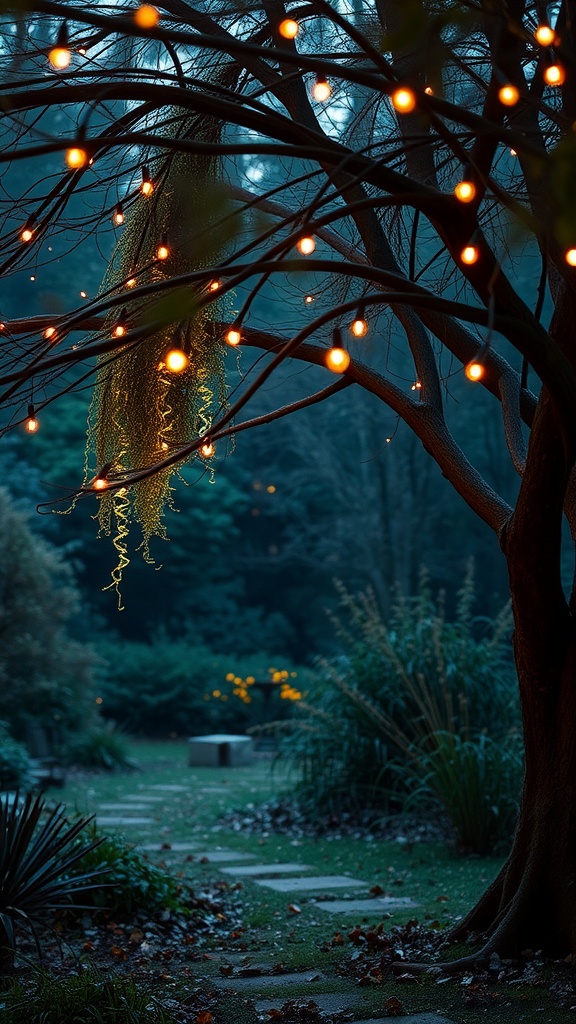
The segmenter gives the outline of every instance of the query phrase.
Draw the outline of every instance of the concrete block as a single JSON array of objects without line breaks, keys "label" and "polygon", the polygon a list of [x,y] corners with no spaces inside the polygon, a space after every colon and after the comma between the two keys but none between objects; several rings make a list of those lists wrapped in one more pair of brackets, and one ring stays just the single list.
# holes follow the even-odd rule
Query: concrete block
[{"label": "concrete block", "polygon": [[210,735],[192,737],[188,739],[188,764],[192,767],[225,767],[232,768],[251,764],[253,759],[254,747],[252,738],[247,736],[226,734],[212,734]]}]

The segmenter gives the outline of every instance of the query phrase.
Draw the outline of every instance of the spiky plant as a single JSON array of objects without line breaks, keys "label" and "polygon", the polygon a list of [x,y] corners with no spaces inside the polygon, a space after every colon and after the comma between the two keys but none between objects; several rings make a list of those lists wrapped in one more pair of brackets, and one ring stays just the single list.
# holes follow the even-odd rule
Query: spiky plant
[{"label": "spiky plant", "polygon": [[37,927],[38,917],[42,911],[69,908],[73,896],[102,883],[95,882],[95,877],[103,874],[103,870],[93,870],[67,879],[66,875],[73,864],[101,843],[100,838],[79,846],[74,842],[92,819],[81,818],[72,823],[65,818],[63,805],[59,804],[47,810],[43,797],[29,794],[21,800],[17,794],[14,801],[0,800],[0,975],[13,966],[16,942],[16,929],[18,924],[23,924],[31,931],[40,951]]}]

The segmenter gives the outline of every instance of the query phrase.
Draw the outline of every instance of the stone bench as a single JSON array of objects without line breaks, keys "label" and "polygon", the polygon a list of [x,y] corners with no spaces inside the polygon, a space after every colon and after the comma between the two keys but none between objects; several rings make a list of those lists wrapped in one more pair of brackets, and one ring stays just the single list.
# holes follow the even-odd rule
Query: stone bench
[{"label": "stone bench", "polygon": [[254,749],[252,738],[243,735],[221,734],[213,734],[209,735],[192,737],[188,739],[188,764],[192,767],[237,767],[247,765],[252,762]]}]

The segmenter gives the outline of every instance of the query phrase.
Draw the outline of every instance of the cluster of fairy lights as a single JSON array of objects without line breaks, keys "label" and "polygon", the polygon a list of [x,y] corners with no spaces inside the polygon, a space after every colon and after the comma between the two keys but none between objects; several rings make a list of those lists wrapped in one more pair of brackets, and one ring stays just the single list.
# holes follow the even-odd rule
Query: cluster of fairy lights
[{"label": "cluster of fairy lights", "polygon": [[[546,85],[553,88],[560,87],[566,82],[566,69],[554,54],[562,40],[550,25],[542,23],[533,32],[534,42],[548,51],[542,74]],[[351,358],[343,342],[341,328],[334,327],[331,344],[324,357],[325,367],[337,374],[345,373],[350,366]],[[67,23],[62,22],[55,44],[48,52],[48,60],[54,71],[64,71],[71,66],[73,53],[69,45]],[[457,202],[472,205],[478,198],[478,185],[472,168],[466,165],[453,191]],[[415,90],[400,83],[389,94],[389,100],[397,113],[407,115],[415,111],[419,102]],[[92,163],[89,149],[81,135],[65,150],[65,161],[70,170],[77,171]],[[176,375],[185,371],[190,364],[190,354],[182,347],[172,347],[166,353],[158,368]],[[133,20],[142,32],[157,29],[161,19],[160,12],[151,4],[143,3],[133,12]],[[473,267],[482,258],[477,238],[473,237],[455,256],[463,267]],[[505,107],[512,108],[522,100],[522,93],[513,82],[502,81],[498,88],[498,100]],[[317,74],[310,90],[312,99],[317,103],[326,103],[332,95],[332,87],[326,75]],[[356,315],[349,328],[354,339],[364,339],[369,329],[363,305],[360,301]],[[481,381],[485,374],[485,345],[480,355],[465,366],[464,371],[470,381]],[[290,41],[295,40],[300,31],[299,21],[289,16],[277,25],[278,36]],[[224,334],[224,342],[233,349],[242,343],[242,324],[234,322]],[[311,256],[317,247],[313,234],[304,234],[296,242],[297,251],[304,256]],[[122,310],[112,329],[112,335],[120,339],[130,330],[126,310]],[[159,263],[169,259],[171,252],[167,234],[162,233],[154,256]],[[30,217],[20,232],[20,242],[30,244],[36,237],[35,217]],[[145,198],[153,193],[155,184],[146,165],[142,170],[140,191]],[[34,406],[30,402],[24,428],[32,435],[39,429],[39,423]],[[199,448],[202,458],[211,459],[217,450],[214,442],[206,437]],[[112,214],[112,224],[119,229],[125,222],[125,212],[120,201]],[[568,266],[576,268],[576,245],[565,248],[564,258]],[[99,474],[90,485],[96,491],[106,489],[110,484],[105,474]],[[52,344],[60,340],[57,328],[49,325],[42,334]],[[218,292],[223,284],[218,278],[208,283],[209,292]],[[133,288],[137,282],[134,276],[124,281],[127,288]],[[304,302],[308,305],[314,301],[314,295],[305,295]],[[423,92],[433,96],[433,88],[427,84]],[[421,391],[421,383],[416,380],[411,389]],[[80,47],[78,53],[85,54],[85,48]]]}]

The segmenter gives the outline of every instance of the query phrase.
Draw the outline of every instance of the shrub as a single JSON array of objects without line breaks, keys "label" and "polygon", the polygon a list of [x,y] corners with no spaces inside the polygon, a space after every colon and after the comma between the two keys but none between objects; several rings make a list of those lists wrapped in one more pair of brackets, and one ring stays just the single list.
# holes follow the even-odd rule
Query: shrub
[{"label": "shrub", "polygon": [[83,767],[104,769],[108,771],[134,769],[138,767],[137,763],[129,754],[128,738],[114,722],[110,721],[100,725],[96,725],[82,733],[68,744],[67,758],[69,762]]},{"label": "shrub", "polygon": [[0,722],[0,791],[9,789],[24,791],[30,788],[32,781],[30,771],[31,767],[29,755],[25,746],[11,737],[6,727]]},{"label": "shrub", "polygon": [[405,780],[414,784],[414,790],[406,805],[411,806],[436,804],[446,816],[452,826],[457,844],[461,852],[485,855],[501,851],[509,844],[517,817],[522,773],[522,754],[519,734],[511,735],[507,744],[497,743],[485,734],[466,740],[454,733],[438,733],[433,736],[434,748],[415,756],[412,765],[403,765],[401,770]]},{"label": "shrub", "polygon": [[89,969],[63,978],[53,977],[43,970],[36,970],[31,980],[24,985],[17,982],[10,985],[0,998],[0,1007],[4,1024],[29,1024],[34,1021],[57,1022],[81,1022],[85,1024],[174,1024],[175,1018],[165,1010],[147,989],[137,985],[129,979],[111,976],[106,977]]},{"label": "shrub", "polygon": [[137,851],[118,836],[99,838],[93,826],[91,832],[94,841],[92,848],[79,859],[67,873],[70,880],[85,873],[106,872],[106,890],[95,889],[82,898],[84,902],[96,909],[107,909],[118,919],[125,919],[136,911],[148,914],[161,909],[177,910],[181,905],[179,899],[180,888],[176,880],[164,871],[147,862]]},{"label": "shrub", "polygon": [[[388,625],[384,623],[371,594],[353,598],[340,587],[341,603],[347,622],[338,619],[337,628],[346,641],[347,653],[321,665],[322,675],[318,689],[301,704],[292,722],[281,727],[281,756],[287,756],[302,772],[297,794],[310,815],[327,806],[333,811],[348,810],[381,815],[401,808],[414,790],[414,777],[429,779],[422,791],[439,800],[431,780],[435,769],[439,774],[448,751],[446,736],[455,737],[451,754],[454,764],[458,753],[478,775],[478,785],[490,757],[495,765],[497,744],[520,728],[515,677],[507,638],[511,624],[509,608],[493,620],[472,618],[471,610],[474,594],[471,568],[458,597],[454,623],[446,622],[443,596],[433,601],[425,574],[418,594],[410,599],[398,593]],[[501,823],[511,815],[502,811],[495,815]],[[492,791],[490,806],[499,807],[500,802]],[[511,785],[516,785],[519,772],[515,769]],[[508,806],[508,790],[502,796],[503,805]],[[504,767],[497,777],[504,779]],[[449,813],[448,800],[443,807]]]},{"label": "shrub", "polygon": [[24,924],[29,927],[38,943],[35,924],[41,911],[58,909],[69,906],[73,897],[84,896],[89,889],[98,884],[94,880],[101,872],[87,868],[66,877],[78,860],[97,846],[100,840],[95,839],[88,843],[79,837],[91,819],[79,819],[71,825],[64,816],[62,804],[45,811],[45,802],[41,797],[28,795],[22,802],[18,796],[10,803],[5,799],[0,801],[0,971],[13,963],[17,924]]}]

